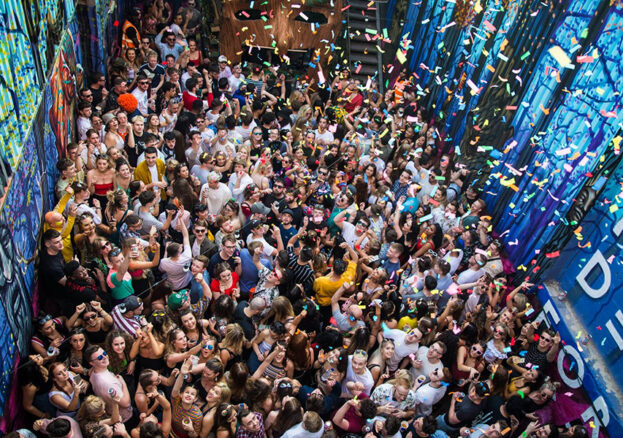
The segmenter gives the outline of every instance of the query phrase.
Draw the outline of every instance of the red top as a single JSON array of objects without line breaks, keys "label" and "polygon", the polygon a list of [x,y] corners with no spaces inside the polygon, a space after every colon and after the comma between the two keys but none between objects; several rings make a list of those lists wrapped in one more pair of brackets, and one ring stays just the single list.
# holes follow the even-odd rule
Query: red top
[{"label": "red top", "polygon": [[[231,287],[225,290],[224,293],[229,296],[231,296],[233,292],[233,290],[237,288],[238,286],[239,278],[235,271],[231,271],[232,277],[232,283]],[[214,278],[211,282],[210,287],[212,291],[221,291],[220,285],[220,281]]]},{"label": "red top", "polygon": [[103,184],[94,184],[95,194],[94,192],[95,195],[104,196],[110,191],[112,191],[114,187],[114,182],[109,182],[111,183]]}]

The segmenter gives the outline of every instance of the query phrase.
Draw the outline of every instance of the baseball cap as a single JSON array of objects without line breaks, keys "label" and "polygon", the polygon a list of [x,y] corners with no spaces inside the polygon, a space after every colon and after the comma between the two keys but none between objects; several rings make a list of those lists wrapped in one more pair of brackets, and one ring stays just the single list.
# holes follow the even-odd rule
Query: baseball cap
[{"label": "baseball cap", "polygon": [[250,209],[253,214],[260,214],[267,215],[269,214],[271,210],[261,202],[257,202],[252,205]]},{"label": "baseball cap", "polygon": [[184,289],[170,295],[167,302],[169,309],[175,311],[182,307],[183,303],[188,297],[188,290]]},{"label": "baseball cap", "polygon": [[289,209],[285,209],[280,213],[283,214],[288,214],[292,217],[294,217],[294,214],[292,210],[288,208]]},{"label": "baseball cap", "polygon": [[252,230],[262,225],[262,222],[256,219],[254,219],[249,222],[249,229]]},{"label": "baseball cap", "polygon": [[139,298],[133,295],[132,295],[128,297],[122,303],[125,308],[125,312],[124,310],[123,313],[130,311],[136,310],[138,308],[142,305],[142,300]]},{"label": "baseball cap", "polygon": [[218,58],[218,62],[220,63],[222,62],[226,62],[224,63],[228,62],[228,60],[226,56],[222,55],[221,54]]}]

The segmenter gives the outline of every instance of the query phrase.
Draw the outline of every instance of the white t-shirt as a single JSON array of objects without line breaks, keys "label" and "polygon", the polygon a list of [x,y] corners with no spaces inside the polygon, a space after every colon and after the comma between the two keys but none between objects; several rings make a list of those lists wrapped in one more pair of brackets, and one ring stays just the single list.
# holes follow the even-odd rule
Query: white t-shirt
[{"label": "white t-shirt", "polygon": [[416,401],[416,411],[415,416],[431,415],[433,408],[433,406],[441,400],[446,393],[447,387],[443,385],[438,388],[434,388],[428,382],[427,384],[420,386],[415,393]]},{"label": "white t-shirt", "polygon": [[175,291],[186,287],[192,278],[192,272],[190,271],[190,267],[192,260],[192,251],[190,246],[184,246],[183,251],[175,262],[170,258],[161,259],[159,267],[160,271],[167,274],[167,278],[171,283]]},{"label": "white t-shirt", "polygon": [[[152,183],[160,182],[159,176],[158,173],[157,165],[155,165],[147,168],[149,169],[151,175],[151,179]],[[153,189],[156,193],[160,190],[158,187],[154,186]]]},{"label": "white t-shirt", "polygon": [[328,145],[332,143],[334,139],[334,137],[332,133],[328,130],[327,130],[323,133],[319,133],[317,130],[315,133],[315,138],[317,142],[321,144]]},{"label": "white t-shirt", "polygon": [[419,347],[419,343],[407,344],[405,340],[407,333],[397,329],[391,329],[382,332],[385,339],[394,339],[395,350],[394,355],[387,362],[389,369],[393,371],[397,369],[400,363],[403,359],[411,354],[417,354]]},{"label": "white t-shirt", "polygon": [[263,237],[261,238],[253,238],[253,234],[249,234],[247,237],[247,247],[251,242],[256,241],[261,242],[263,246],[263,250],[262,254],[266,257],[272,260],[273,254],[276,249],[276,248],[272,247]]},{"label": "white t-shirt", "polygon": [[471,269],[468,269],[462,272],[458,275],[457,282],[459,285],[471,283],[475,282],[486,273],[482,268],[475,271]]},{"label": "white t-shirt", "polygon": [[234,92],[239,89],[240,83],[241,83],[245,80],[245,76],[241,74],[239,78],[236,78],[233,74],[227,78],[232,92]]},{"label": "white t-shirt", "polygon": [[422,361],[422,366],[418,369],[414,367],[410,370],[411,373],[416,380],[420,375],[427,377],[434,370],[443,368],[442,362],[438,359],[437,363],[433,364],[428,360],[427,355],[429,348],[424,346],[421,346],[416,354],[416,359]]},{"label": "white t-shirt", "polygon": [[[354,248],[356,242],[360,236],[357,236],[355,230],[356,226],[345,220],[342,223],[343,226],[342,231],[342,235],[346,243],[352,248]],[[365,237],[362,242],[361,247],[365,246],[369,239]]]},{"label": "white t-shirt", "polygon": [[[451,268],[449,274],[449,275],[453,275],[455,273],[459,266],[462,260],[463,256],[463,251],[460,249],[455,249],[444,256],[444,260],[450,264]],[[458,252],[459,256],[455,257],[450,254]]]},{"label": "white t-shirt", "polygon": [[346,375],[342,383],[342,394],[349,394],[347,387],[347,382],[360,382],[363,384],[364,388],[363,392],[369,396],[371,392],[374,385],[374,380],[370,372],[366,366],[364,374],[360,375],[354,372],[352,366],[352,355],[348,357],[348,365]]}]

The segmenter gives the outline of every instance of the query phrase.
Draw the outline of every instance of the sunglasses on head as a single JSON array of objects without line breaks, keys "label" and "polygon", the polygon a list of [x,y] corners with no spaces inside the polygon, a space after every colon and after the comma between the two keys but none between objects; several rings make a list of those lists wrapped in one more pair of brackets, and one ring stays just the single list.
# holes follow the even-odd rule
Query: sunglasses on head
[{"label": "sunglasses on head", "polygon": [[110,256],[113,257],[115,257],[122,253],[120,248],[115,248],[110,252]]},{"label": "sunglasses on head", "polygon": [[364,350],[359,349],[354,351],[354,355],[358,355],[366,357],[368,356],[368,353]]},{"label": "sunglasses on head", "polygon": [[49,321],[53,319],[53,318],[50,314],[46,314],[46,315],[42,317],[38,320],[38,324],[41,325],[43,325]]}]

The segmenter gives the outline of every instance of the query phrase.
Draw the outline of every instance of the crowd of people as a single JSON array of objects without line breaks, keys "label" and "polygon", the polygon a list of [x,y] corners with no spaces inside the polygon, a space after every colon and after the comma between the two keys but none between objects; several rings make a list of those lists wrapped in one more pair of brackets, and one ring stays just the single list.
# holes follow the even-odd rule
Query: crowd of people
[{"label": "crowd of people", "polygon": [[204,59],[199,30],[202,16],[193,0],[177,11],[166,1],[156,0],[131,11],[122,28],[121,57],[112,59],[106,75],[93,75],[78,95],[75,141],[58,162],[57,205],[46,213],[38,273],[41,312],[35,320],[30,355],[19,365],[18,376],[27,427],[11,433],[15,436],[168,438],[467,437],[588,437],[584,425],[556,425],[551,410],[559,385],[549,374],[560,347],[560,336],[535,320],[530,284],[516,280],[469,169],[456,162],[450,146],[441,140],[435,117],[418,106],[415,80],[404,69],[385,94],[352,78],[347,68],[326,75],[326,84],[288,71],[288,65],[231,64],[227,58]]}]

